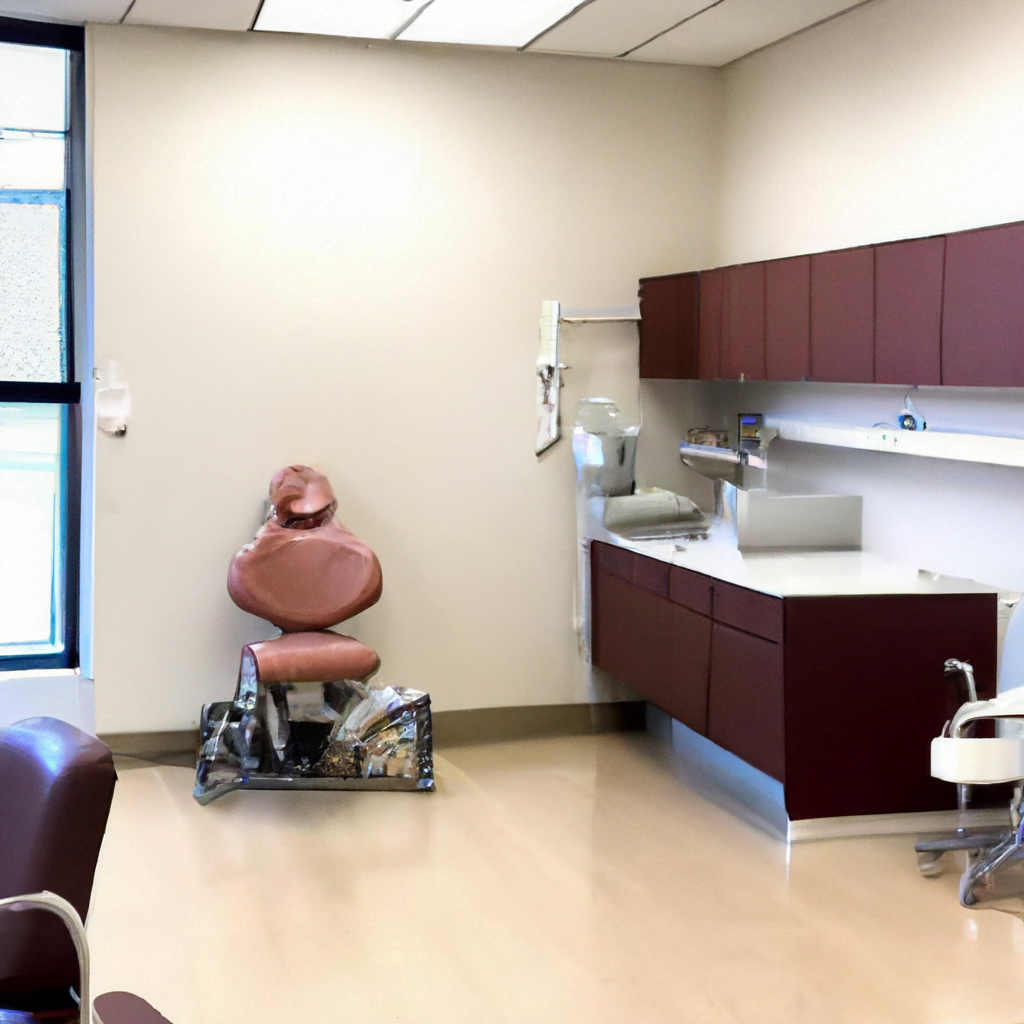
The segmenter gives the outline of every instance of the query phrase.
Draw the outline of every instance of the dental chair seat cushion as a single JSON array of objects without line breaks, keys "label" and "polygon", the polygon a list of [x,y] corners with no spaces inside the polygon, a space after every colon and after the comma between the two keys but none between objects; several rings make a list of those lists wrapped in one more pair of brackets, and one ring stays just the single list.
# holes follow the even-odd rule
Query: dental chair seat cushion
[{"label": "dental chair seat cushion", "polygon": [[256,665],[258,679],[264,684],[283,682],[354,680],[364,680],[378,669],[380,660],[376,652],[353,638],[341,634],[325,632],[287,633],[278,638],[249,645],[243,649],[243,659],[249,653]]},{"label": "dental chair seat cushion", "polygon": [[131,993],[122,991],[114,991],[98,996],[94,1001],[94,1012],[104,1024],[171,1024],[168,1020],[143,999]]},{"label": "dental chair seat cushion", "polygon": [[371,550],[334,519],[314,529],[289,529],[270,519],[252,542],[237,553],[230,564],[227,589],[233,601],[242,609],[269,621],[286,632],[323,629],[343,621],[376,603],[383,588],[379,561]]},{"label": "dental chair seat cushion", "polygon": [[[48,890],[70,901],[84,921],[88,912],[94,874],[116,780],[111,753],[104,744],[67,723],[49,718],[32,718],[11,725],[0,734],[0,899]],[[63,922],[47,911],[31,910],[0,914],[0,1007],[41,1010],[69,1005],[68,987],[79,985],[77,957]]]}]

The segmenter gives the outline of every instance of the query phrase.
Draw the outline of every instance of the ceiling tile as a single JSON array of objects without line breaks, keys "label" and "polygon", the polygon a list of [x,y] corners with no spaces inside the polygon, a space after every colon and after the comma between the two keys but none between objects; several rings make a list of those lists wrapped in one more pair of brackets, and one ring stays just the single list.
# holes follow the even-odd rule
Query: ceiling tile
[{"label": "ceiling tile", "polygon": [[94,22],[115,23],[119,22],[130,5],[130,0],[0,0],[0,15],[4,16],[28,18],[34,20],[65,22],[75,24],[82,24],[88,21]]},{"label": "ceiling tile", "polygon": [[403,40],[513,47],[521,47],[576,8],[582,0],[517,0],[505,3],[485,2],[478,0],[434,0],[400,36]]},{"label": "ceiling tile", "polygon": [[594,0],[537,40],[529,49],[533,50],[611,56],[619,55],[645,42],[658,33],[707,7],[711,0],[647,0],[643,4],[633,0]]},{"label": "ceiling tile", "polygon": [[345,36],[364,38],[390,38],[430,0],[265,0],[254,26],[256,30]]},{"label": "ceiling tile", "polygon": [[723,0],[678,27],[641,47],[629,55],[629,59],[718,67],[841,12],[860,5],[860,0],[774,0],[770,3],[760,0]]},{"label": "ceiling tile", "polygon": [[137,24],[233,30],[249,30],[259,6],[259,0],[136,0],[124,20],[124,24]]}]

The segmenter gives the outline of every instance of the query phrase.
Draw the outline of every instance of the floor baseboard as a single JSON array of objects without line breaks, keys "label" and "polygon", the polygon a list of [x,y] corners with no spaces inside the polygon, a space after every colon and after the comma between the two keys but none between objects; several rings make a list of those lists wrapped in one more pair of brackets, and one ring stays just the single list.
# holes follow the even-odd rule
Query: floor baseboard
[{"label": "floor baseboard", "polygon": [[[636,731],[645,729],[645,704],[639,700],[593,704],[570,704],[469,709],[432,712],[432,722],[435,747],[440,748],[531,738],[580,735],[625,731]],[[99,738],[117,755],[151,761],[158,761],[185,754],[194,755],[198,741],[198,730],[100,734]]]}]

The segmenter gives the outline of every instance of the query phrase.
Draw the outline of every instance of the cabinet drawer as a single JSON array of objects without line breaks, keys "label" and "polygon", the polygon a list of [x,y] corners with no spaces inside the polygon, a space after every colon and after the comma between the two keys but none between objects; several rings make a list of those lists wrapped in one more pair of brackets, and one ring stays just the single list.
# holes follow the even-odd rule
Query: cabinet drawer
[{"label": "cabinet drawer", "polygon": [[784,604],[783,599],[723,582],[713,581],[713,616],[714,620],[777,643],[784,642]]},{"label": "cabinet drawer", "polygon": [[675,603],[705,616],[710,616],[712,607],[712,582],[711,578],[679,566],[671,566],[669,571],[668,588],[668,597]]},{"label": "cabinet drawer", "polygon": [[669,571],[671,567],[668,562],[642,555],[634,555],[633,581],[636,586],[649,593],[662,597],[669,597]]},{"label": "cabinet drawer", "polygon": [[782,646],[748,634],[716,622],[712,627],[711,664],[708,697],[708,738],[774,778],[783,781],[785,772],[785,724]]},{"label": "cabinet drawer", "polygon": [[633,578],[633,566],[637,556],[629,550],[602,542],[594,541],[591,546],[592,570],[596,572],[603,572],[627,581],[632,582]]},{"label": "cabinet drawer", "polygon": [[669,563],[616,546],[594,541],[591,554],[593,572],[603,572],[634,584],[642,590],[660,597],[667,597],[669,592]]}]

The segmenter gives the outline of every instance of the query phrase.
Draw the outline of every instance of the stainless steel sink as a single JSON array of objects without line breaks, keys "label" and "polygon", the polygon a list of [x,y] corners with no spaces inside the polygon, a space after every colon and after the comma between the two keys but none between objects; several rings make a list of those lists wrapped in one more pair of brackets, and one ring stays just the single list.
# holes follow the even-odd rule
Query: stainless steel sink
[{"label": "stainless steel sink", "polygon": [[683,440],[680,444],[680,458],[683,463],[704,477],[729,483],[740,489],[746,490],[766,487],[766,452],[759,447],[739,449],[693,444]]}]

